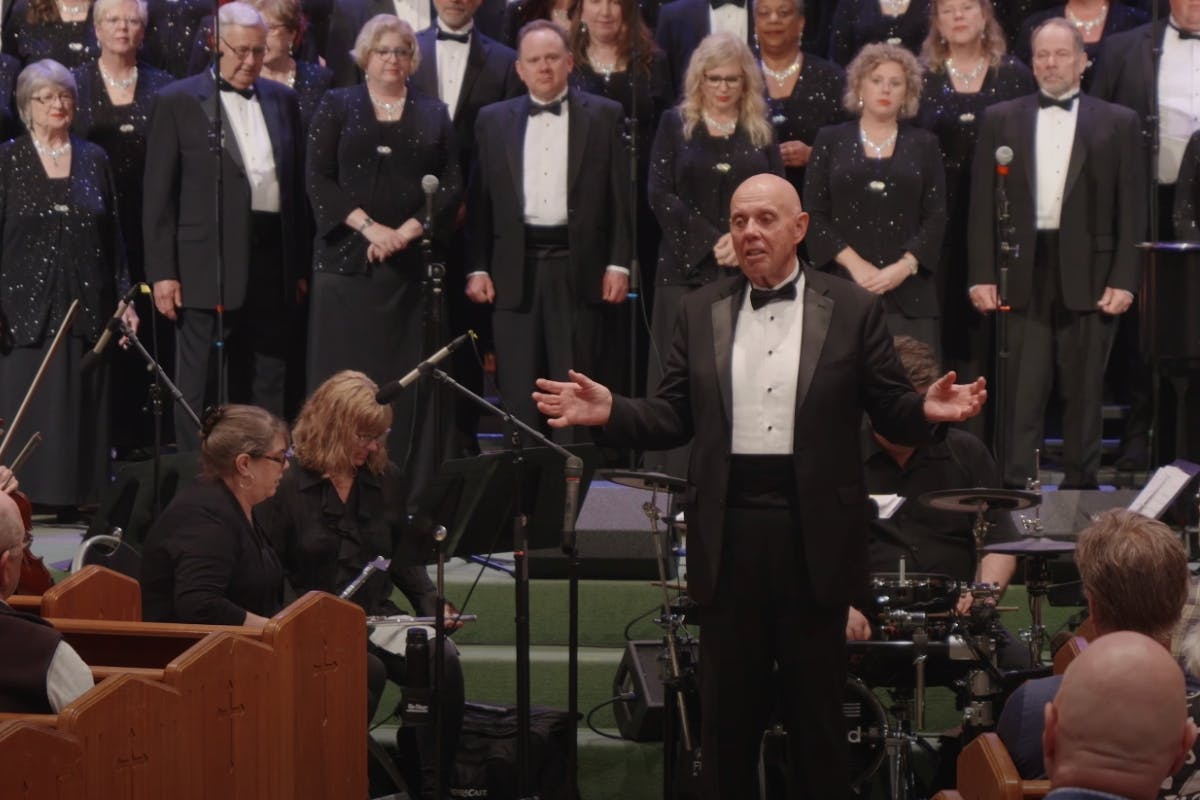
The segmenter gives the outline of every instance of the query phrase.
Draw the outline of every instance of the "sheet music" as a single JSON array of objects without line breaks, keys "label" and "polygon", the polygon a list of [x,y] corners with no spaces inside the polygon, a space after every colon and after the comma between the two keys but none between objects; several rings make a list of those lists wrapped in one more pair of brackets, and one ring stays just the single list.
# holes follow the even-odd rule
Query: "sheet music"
[{"label": "sheet music", "polygon": [[1177,460],[1171,464],[1161,467],[1155,471],[1143,489],[1129,506],[1129,510],[1157,519],[1175,499],[1191,480],[1200,470],[1200,466],[1181,460]]},{"label": "sheet music", "polygon": [[870,497],[877,505],[879,510],[878,514],[878,518],[882,520],[890,519],[899,509],[905,501],[904,497],[894,494],[871,494]]}]

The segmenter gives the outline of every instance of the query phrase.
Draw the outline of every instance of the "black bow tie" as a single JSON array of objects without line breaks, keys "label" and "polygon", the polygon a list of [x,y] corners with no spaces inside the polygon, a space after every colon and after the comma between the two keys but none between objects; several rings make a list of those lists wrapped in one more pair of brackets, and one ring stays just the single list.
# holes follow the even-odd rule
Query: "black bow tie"
[{"label": "black bow tie", "polygon": [[1200,41],[1200,32],[1196,32],[1185,30],[1174,24],[1170,24],[1170,27],[1175,30],[1180,40],[1186,41],[1193,40]]},{"label": "black bow tie", "polygon": [[795,279],[782,286],[768,290],[751,287],[750,296],[751,307],[756,310],[775,301],[790,301],[795,299],[797,294]]},{"label": "black bow tie", "polygon": [[710,0],[711,9],[715,10],[718,9],[725,5],[733,5],[742,8],[746,8],[746,0]]},{"label": "black bow tie", "polygon": [[559,116],[566,98],[563,98],[546,104],[540,104],[532,100],[530,101],[529,114],[530,117],[536,116],[544,112],[553,114]]},{"label": "black bow tie", "polygon": [[1039,108],[1043,109],[1045,108],[1056,107],[1066,111],[1071,111],[1074,103],[1079,93],[1072,94],[1066,97],[1056,99],[1039,92],[1038,97]]},{"label": "black bow tie", "polygon": [[217,80],[221,92],[232,92],[238,94],[247,99],[253,98],[255,94],[253,86],[243,89],[238,88],[229,83],[227,80],[222,77]]},{"label": "black bow tie", "polygon": [[453,41],[463,44],[468,44],[470,37],[470,31],[459,33],[450,32],[438,27],[436,34],[436,39],[440,41],[446,40]]}]

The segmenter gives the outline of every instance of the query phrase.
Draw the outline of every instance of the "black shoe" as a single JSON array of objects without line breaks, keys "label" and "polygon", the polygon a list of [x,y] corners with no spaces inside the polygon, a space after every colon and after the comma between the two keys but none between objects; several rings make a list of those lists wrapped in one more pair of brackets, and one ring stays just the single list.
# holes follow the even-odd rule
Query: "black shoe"
[{"label": "black shoe", "polygon": [[1144,438],[1139,437],[1131,439],[1123,444],[1121,451],[1115,463],[1117,469],[1123,471],[1146,471],[1150,465],[1150,450],[1148,441]]}]

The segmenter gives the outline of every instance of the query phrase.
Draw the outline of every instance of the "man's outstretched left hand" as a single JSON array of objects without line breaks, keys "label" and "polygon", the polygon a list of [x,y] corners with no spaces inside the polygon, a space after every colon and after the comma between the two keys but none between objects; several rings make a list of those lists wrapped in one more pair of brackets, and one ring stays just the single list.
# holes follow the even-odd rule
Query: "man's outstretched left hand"
[{"label": "man's outstretched left hand", "polygon": [[926,419],[932,422],[955,422],[965,420],[978,415],[987,399],[986,382],[982,376],[971,384],[956,384],[956,372],[950,371],[931,385],[925,394],[924,410]]}]

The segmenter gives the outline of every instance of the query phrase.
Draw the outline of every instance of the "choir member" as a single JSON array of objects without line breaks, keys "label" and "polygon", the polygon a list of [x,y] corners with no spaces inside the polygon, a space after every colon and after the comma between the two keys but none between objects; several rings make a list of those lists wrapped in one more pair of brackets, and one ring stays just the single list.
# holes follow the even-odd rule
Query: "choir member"
[{"label": "choir member", "polygon": [[867,44],[882,43],[904,47],[914,54],[918,52],[928,30],[928,0],[839,0],[832,23],[829,54],[830,59],[845,67]]},{"label": "choir member", "polygon": [[75,2],[59,2],[55,0],[16,0],[3,28],[3,51],[18,58],[24,66],[41,59],[52,59],[70,69],[92,60],[98,55],[99,47],[94,34],[92,0],[79,0]]},{"label": "choir member", "polygon": [[262,77],[286,85],[297,93],[303,131],[307,131],[323,96],[332,84],[332,71],[320,64],[299,58],[296,54],[305,36],[304,18],[299,0],[249,0],[249,4],[259,11],[268,27],[267,52],[263,62]]},{"label": "choir member", "polygon": [[1107,37],[1141,26],[1148,21],[1148,16],[1143,10],[1112,0],[1070,0],[1064,4],[1058,4],[1026,17],[1019,33],[1015,50],[1017,56],[1026,64],[1031,63],[1031,48],[1030,41],[1032,33],[1041,23],[1052,17],[1064,17],[1078,29],[1084,41],[1089,63],[1081,84],[1084,91],[1089,91],[1103,40]]}]

